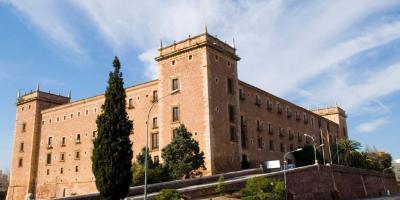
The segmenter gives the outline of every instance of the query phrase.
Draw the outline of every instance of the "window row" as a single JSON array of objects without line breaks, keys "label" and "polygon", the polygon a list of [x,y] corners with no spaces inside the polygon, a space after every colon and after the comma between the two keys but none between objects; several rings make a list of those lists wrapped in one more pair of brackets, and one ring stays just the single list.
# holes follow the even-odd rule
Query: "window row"
[{"label": "window row", "polygon": [[[52,149],[53,147],[53,137],[48,137],[47,142],[47,147],[48,149]],[[60,144],[61,147],[65,147],[67,142],[67,137],[63,136],[65,137],[61,137]],[[81,142],[81,134],[76,134],[75,137],[75,144],[80,144]],[[97,131],[93,131],[92,134],[92,139],[95,139],[97,136]],[[72,138],[72,134],[70,137],[70,141]],[[88,136],[87,132],[86,134],[86,138]]]},{"label": "window row", "polygon": [[[152,97],[151,101],[153,102],[157,102],[158,100],[158,91],[156,90],[155,89],[152,93]],[[134,103],[134,98],[129,98],[128,101],[128,106],[127,104],[128,109],[133,109],[135,108]],[[137,97],[138,99],[140,98],[138,97]],[[147,95],[146,96],[147,98]]]},{"label": "window row", "polygon": [[[79,166],[75,166],[74,170],[75,172],[79,172]],[[62,166],[60,169],[60,174],[64,174],[64,169]],[[50,169],[46,169],[46,175],[50,175]]]},{"label": "window row", "polygon": [[[56,117],[56,122],[60,122],[62,120],[73,119],[76,115],[76,117],[80,117],[84,114],[80,112],[82,111],[77,111],[79,112],[68,114],[70,115],[65,115],[61,117]],[[89,111],[87,108],[84,113],[85,115],[89,115]],[[48,118],[48,123],[51,124],[53,122],[51,117],[49,120]],[[97,108],[93,108],[93,113],[97,113]],[[43,120],[42,123],[43,126],[45,124],[45,120]]]},{"label": "window row", "polygon": [[[52,153],[47,153],[46,158],[46,165],[51,165],[53,160]],[[74,152],[74,160],[80,160],[81,158],[81,152],[78,150]],[[62,152],[60,153],[59,162],[65,162],[66,160],[66,153],[64,152]],[[53,158],[56,159],[56,157]],[[86,151],[85,154],[86,156]],[[71,156],[70,154],[69,156]]]}]

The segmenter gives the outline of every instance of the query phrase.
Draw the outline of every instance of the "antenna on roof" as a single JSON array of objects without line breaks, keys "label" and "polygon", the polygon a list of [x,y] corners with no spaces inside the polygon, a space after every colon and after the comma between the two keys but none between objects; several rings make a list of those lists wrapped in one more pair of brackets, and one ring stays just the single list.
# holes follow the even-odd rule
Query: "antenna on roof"
[{"label": "antenna on roof", "polygon": [[18,99],[21,95],[20,94],[20,89],[18,89],[17,95]]},{"label": "antenna on roof", "polygon": [[237,48],[235,46],[235,40],[233,36],[232,41],[233,48]]},{"label": "antenna on roof", "polygon": [[70,89],[68,96],[69,99],[71,99],[71,91]]},{"label": "antenna on roof", "polygon": [[205,33],[207,34],[208,33],[207,24],[206,22],[205,24]]},{"label": "antenna on roof", "polygon": [[162,39],[160,39],[160,48],[164,47],[163,46]]},{"label": "antenna on roof", "polygon": [[39,81],[38,83],[37,81],[36,91],[39,91],[40,89]]}]

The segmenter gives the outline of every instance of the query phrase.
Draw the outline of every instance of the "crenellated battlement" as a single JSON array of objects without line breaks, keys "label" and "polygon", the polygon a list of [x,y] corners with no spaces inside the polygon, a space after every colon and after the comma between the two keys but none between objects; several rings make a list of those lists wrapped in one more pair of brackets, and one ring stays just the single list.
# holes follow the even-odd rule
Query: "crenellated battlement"
[{"label": "crenellated battlement", "polygon": [[206,32],[206,33],[201,34],[193,37],[190,36],[186,39],[179,42],[175,42],[172,44],[165,47],[161,46],[159,49],[159,56],[155,58],[156,61],[160,61],[170,57],[174,55],[192,50],[203,46],[207,46],[224,53],[228,55],[237,61],[241,59],[236,54],[236,49],[228,44],[211,35]]}]

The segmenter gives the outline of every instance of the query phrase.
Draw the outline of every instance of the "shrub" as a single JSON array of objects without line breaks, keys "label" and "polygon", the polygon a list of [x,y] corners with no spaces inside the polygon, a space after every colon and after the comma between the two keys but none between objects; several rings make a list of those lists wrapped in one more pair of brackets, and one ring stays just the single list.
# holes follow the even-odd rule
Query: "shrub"
[{"label": "shrub", "polygon": [[180,198],[180,196],[178,191],[174,189],[164,189],[160,191],[159,196],[158,194],[155,198],[155,200],[179,200]]},{"label": "shrub", "polygon": [[266,200],[264,199],[273,200],[280,200],[284,199],[284,185],[282,181],[277,181],[263,177],[255,177],[250,179],[246,182],[246,187],[241,190],[243,199],[248,200]]},{"label": "shrub", "polygon": [[218,180],[218,181],[215,191],[217,193],[223,193],[225,191],[225,187],[224,178],[223,176],[220,176]]}]

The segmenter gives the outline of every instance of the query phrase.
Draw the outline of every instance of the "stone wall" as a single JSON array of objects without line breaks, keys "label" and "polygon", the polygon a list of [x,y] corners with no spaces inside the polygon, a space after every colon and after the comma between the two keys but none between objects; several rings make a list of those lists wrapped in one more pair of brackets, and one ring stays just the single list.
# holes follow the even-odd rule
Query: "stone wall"
[{"label": "stone wall", "polygon": [[[290,194],[297,200],[307,199],[316,200],[351,199],[355,199],[374,196],[382,196],[385,188],[393,194],[400,192],[400,189],[396,182],[395,177],[391,175],[385,175],[379,172],[368,170],[347,167],[334,165],[335,166],[318,166],[313,165],[304,167],[293,169],[287,171],[287,188]],[[153,192],[158,191],[164,188],[181,188],[177,190],[182,194],[190,198],[206,197],[213,194],[217,185],[216,181],[220,175],[216,175],[203,178],[169,182],[158,184],[149,185],[149,192]],[[258,169],[239,172],[223,174],[225,178],[225,184],[228,191],[238,191],[245,186],[245,182],[251,177],[260,176],[277,179],[283,179],[283,173],[282,171],[265,174],[260,174],[250,175],[262,172]],[[89,195],[64,198],[64,200],[81,199],[99,199],[98,193]],[[130,196],[140,195],[142,190],[142,186],[131,188],[130,192]],[[232,176],[237,178],[229,180]],[[198,187],[187,187],[195,185]]]}]

